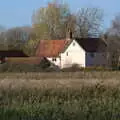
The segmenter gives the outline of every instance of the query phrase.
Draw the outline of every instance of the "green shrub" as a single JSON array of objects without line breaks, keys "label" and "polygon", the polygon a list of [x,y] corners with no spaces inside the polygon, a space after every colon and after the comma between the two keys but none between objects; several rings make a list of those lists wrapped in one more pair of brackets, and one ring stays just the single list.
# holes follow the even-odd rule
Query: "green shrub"
[{"label": "green shrub", "polygon": [[38,70],[38,72],[42,71],[42,69],[39,65],[29,64],[17,64],[3,63],[5,64],[1,64],[0,67],[0,72],[37,72]]},{"label": "green shrub", "polygon": [[46,71],[46,69],[48,65],[49,64],[41,64],[43,63],[36,65],[38,64],[19,64],[7,63],[3,63],[5,64],[0,64],[0,72],[39,72]]}]

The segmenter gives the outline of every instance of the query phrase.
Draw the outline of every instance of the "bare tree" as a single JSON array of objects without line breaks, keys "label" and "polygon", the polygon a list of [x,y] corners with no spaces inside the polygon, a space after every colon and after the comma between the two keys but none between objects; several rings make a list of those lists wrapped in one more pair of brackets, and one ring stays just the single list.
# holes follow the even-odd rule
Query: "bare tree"
[{"label": "bare tree", "polygon": [[29,40],[30,33],[31,29],[30,27],[15,27],[17,28],[13,28],[6,30],[6,31],[1,33],[0,36],[0,43],[2,47],[1,49],[0,47],[0,49],[4,50],[2,49],[22,49],[24,47],[24,43],[28,40]]},{"label": "bare tree", "polygon": [[80,37],[87,37],[98,36],[101,32],[103,17],[103,11],[97,8],[81,8],[78,12],[76,16],[76,35]]},{"label": "bare tree", "polygon": [[109,59],[108,59],[111,66],[116,67],[120,66],[120,15],[118,15],[118,17],[117,15],[113,21],[112,20],[112,25],[111,26],[108,30],[107,33],[106,33],[108,37],[107,40],[108,47]]},{"label": "bare tree", "polygon": [[107,32],[110,34],[108,35],[120,37],[120,15],[117,15],[113,21],[112,20],[112,25],[111,26],[108,30]]}]

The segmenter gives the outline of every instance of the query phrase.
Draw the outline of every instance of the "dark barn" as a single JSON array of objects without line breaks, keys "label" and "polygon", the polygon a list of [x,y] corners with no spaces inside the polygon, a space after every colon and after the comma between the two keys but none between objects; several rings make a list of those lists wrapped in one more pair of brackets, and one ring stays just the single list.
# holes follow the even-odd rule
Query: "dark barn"
[{"label": "dark barn", "polygon": [[5,62],[5,58],[14,57],[28,57],[23,51],[19,50],[4,50],[0,51],[0,61],[1,63]]}]

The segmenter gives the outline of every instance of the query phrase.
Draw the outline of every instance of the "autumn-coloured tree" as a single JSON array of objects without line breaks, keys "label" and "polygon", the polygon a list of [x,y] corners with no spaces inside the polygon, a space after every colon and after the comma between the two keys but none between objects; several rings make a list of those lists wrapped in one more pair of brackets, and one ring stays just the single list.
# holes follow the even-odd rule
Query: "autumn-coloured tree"
[{"label": "autumn-coloured tree", "polygon": [[48,4],[47,7],[45,7],[41,8],[34,13],[33,18],[33,27],[35,31],[37,38],[42,39],[58,39],[65,38],[66,36],[66,31],[68,28],[69,26],[74,32],[75,23],[74,25],[75,21],[75,17],[72,15],[71,15],[68,5],[64,4],[59,4],[56,2],[52,2]]},{"label": "autumn-coloured tree", "polygon": [[73,33],[75,29],[75,16],[71,14],[69,8],[67,4],[62,4],[55,2],[57,1],[53,1],[49,3],[48,4],[48,5],[39,9],[33,14],[32,19],[33,25],[32,23],[32,28],[33,32],[32,33],[29,41],[27,42],[26,47],[28,51],[31,55],[33,55],[35,51],[37,45],[40,40],[45,40],[56,39],[58,40],[67,38],[66,37],[66,33],[68,29],[72,29],[71,30]]}]

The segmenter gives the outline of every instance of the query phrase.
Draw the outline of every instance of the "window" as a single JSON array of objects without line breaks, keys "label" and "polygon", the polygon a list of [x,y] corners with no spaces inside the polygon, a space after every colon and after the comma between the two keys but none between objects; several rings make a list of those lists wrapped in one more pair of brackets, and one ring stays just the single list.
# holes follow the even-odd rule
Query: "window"
[{"label": "window", "polygon": [[51,58],[53,59],[51,60],[56,62],[56,58]]},{"label": "window", "polygon": [[90,55],[93,59],[95,57],[95,53],[90,53]]},{"label": "window", "polygon": [[75,46],[75,43],[73,43],[73,46]]},{"label": "window", "polygon": [[68,57],[68,52],[66,54]]}]

